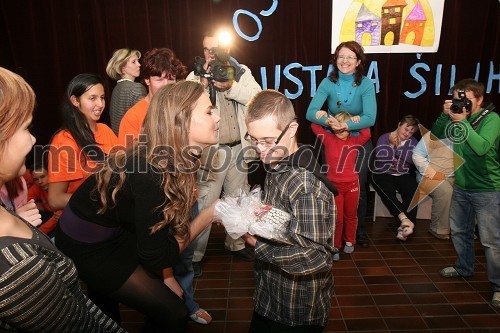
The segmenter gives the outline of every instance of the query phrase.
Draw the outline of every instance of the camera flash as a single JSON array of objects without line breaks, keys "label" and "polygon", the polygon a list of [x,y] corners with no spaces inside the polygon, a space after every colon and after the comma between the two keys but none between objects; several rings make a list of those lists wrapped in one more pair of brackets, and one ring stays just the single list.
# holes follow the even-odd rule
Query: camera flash
[{"label": "camera flash", "polygon": [[226,31],[221,31],[218,35],[218,39],[220,44],[225,47],[229,47],[230,43],[231,43],[232,37],[230,33]]}]

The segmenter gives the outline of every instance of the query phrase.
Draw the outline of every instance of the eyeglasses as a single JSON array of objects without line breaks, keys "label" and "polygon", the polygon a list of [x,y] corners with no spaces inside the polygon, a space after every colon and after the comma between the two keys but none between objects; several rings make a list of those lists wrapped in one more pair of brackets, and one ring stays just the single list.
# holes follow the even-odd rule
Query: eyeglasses
[{"label": "eyeglasses", "polygon": [[271,148],[277,145],[281,140],[289,128],[291,124],[290,122],[284,129],[281,133],[276,139],[271,137],[263,139],[264,140],[259,140],[251,136],[247,132],[244,137],[245,140],[251,143],[251,145],[257,147],[255,146],[261,145],[267,148]]},{"label": "eyeglasses", "polygon": [[346,56],[342,55],[343,56],[339,56],[338,55],[337,60],[340,60],[345,61],[343,60],[353,61],[357,60],[357,57],[349,55],[350,56]]},{"label": "eyeglasses", "polygon": [[210,55],[214,55],[216,53],[217,49],[216,47],[212,48],[208,49],[210,48],[205,47],[203,48],[204,52],[208,52]]}]

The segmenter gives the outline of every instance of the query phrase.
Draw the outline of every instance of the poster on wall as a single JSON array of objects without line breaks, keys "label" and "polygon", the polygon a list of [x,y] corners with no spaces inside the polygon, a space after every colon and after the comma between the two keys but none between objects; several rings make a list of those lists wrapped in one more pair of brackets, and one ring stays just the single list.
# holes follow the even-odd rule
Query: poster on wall
[{"label": "poster on wall", "polygon": [[443,16],[444,0],[332,0],[332,37],[331,46],[333,54],[338,44],[345,41],[355,40],[362,45],[366,53],[424,53],[437,52],[439,45]]}]

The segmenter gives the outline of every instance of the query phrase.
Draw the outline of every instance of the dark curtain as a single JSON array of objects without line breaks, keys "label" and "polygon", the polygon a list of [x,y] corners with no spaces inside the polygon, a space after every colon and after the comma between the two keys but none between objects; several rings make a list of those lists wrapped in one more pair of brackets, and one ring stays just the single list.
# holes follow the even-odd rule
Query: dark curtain
[{"label": "dark curtain", "polygon": [[[194,56],[202,54],[201,43],[203,32],[224,26],[234,33],[232,20],[234,12],[240,8],[255,13],[262,23],[262,33],[256,42],[246,41],[235,34],[232,55],[242,63],[249,66],[258,82],[262,82],[261,67],[266,68],[268,88],[275,88],[275,65],[281,65],[281,70],[289,64],[297,62],[304,66],[323,65],[323,70],[316,72],[316,86],[325,77],[330,58],[332,7],[330,0],[280,0],[274,13],[269,16],[259,15],[260,11],[270,9],[273,0],[248,1],[237,0],[17,0],[0,2],[0,65],[21,74],[33,87],[37,95],[38,105],[34,122],[34,132],[40,144],[46,144],[59,125],[59,104],[67,84],[72,77],[83,72],[97,72],[106,79],[107,100],[115,83],[105,76],[105,67],[114,50],[123,47],[136,48],[143,52],[153,47],[170,47],[191,70]],[[404,114],[415,114],[427,128],[439,113],[444,100],[448,98],[452,64],[456,69],[456,80],[475,76],[477,63],[481,64],[478,79],[486,84],[492,64],[494,74],[500,74],[499,48],[500,44],[500,6],[498,0],[457,1],[446,0],[440,46],[437,53],[411,54],[368,54],[368,60],[377,62],[380,90],[377,95],[378,109],[377,121],[372,132],[375,140],[379,135],[395,128],[397,122]],[[310,101],[311,72],[295,68],[290,73],[303,83],[303,92],[294,102],[302,129],[300,139],[304,142],[313,142],[313,136],[304,115]],[[410,75],[410,69],[417,63],[424,63],[431,69],[417,71],[427,81],[427,90],[417,98],[407,98],[404,91],[415,92],[421,88],[420,83]],[[248,36],[257,33],[255,21],[244,15],[239,15],[239,26]],[[279,91],[297,92],[298,86],[281,73]],[[498,77],[486,98],[500,106]],[[435,76],[441,64],[441,90],[435,93]],[[106,113],[102,121],[109,122]]]}]

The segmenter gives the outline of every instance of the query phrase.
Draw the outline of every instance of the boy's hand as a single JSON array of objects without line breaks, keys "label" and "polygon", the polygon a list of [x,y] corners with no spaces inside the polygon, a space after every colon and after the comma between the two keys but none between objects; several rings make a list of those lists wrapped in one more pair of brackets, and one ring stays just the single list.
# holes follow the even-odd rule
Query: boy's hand
[{"label": "boy's hand", "polygon": [[462,120],[466,119],[469,113],[468,111],[463,110],[463,112],[461,113],[456,113],[450,112],[448,115],[451,121],[456,122],[462,121]]},{"label": "boy's hand", "polygon": [[31,224],[36,227],[40,225],[42,223],[41,216],[37,207],[33,199],[29,200],[24,206],[22,206],[17,209],[16,208],[16,213],[25,220]]},{"label": "boy's hand", "polygon": [[246,243],[252,247],[255,247],[257,239],[256,237],[251,235],[248,233],[247,233],[240,237],[246,242]]},{"label": "boy's hand", "polygon": [[350,120],[355,123],[358,123],[360,120],[360,116],[351,116]]},{"label": "boy's hand", "polygon": [[450,108],[452,103],[452,100],[445,100],[444,104],[443,105],[443,113],[446,113],[444,114],[449,115],[451,112]]}]

